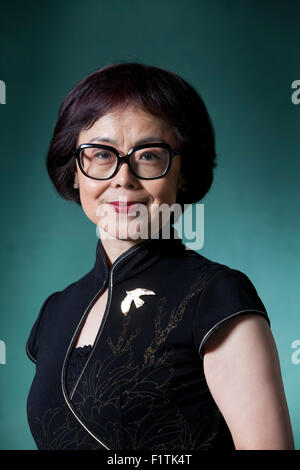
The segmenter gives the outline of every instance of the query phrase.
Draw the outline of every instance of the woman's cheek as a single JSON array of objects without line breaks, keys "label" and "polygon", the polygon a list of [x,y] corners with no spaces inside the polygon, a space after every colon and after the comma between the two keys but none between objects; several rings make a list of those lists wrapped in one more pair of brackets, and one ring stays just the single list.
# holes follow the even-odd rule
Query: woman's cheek
[{"label": "woman's cheek", "polygon": [[81,189],[80,192],[80,197],[82,208],[86,215],[92,222],[96,224],[98,219],[97,214],[98,203],[96,199],[88,192],[84,191],[86,190]]}]

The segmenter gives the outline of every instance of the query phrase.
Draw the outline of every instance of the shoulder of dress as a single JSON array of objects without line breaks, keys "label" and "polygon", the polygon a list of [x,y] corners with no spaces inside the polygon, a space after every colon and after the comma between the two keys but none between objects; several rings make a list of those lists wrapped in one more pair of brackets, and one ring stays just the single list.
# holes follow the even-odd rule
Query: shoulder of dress
[{"label": "shoulder of dress", "polygon": [[91,281],[95,279],[94,276],[94,270],[92,269],[87,273],[79,279],[71,283],[59,291],[55,292],[56,295],[57,293],[56,299],[64,298],[69,295],[73,295],[75,292],[79,291],[86,286],[87,286],[91,285]]},{"label": "shoulder of dress", "polygon": [[212,273],[212,274],[218,271],[223,269],[225,270],[229,270],[232,268],[231,267],[222,263],[210,259],[191,249],[186,249],[184,258],[188,266],[190,266],[195,269],[199,269],[206,268],[206,270]]}]

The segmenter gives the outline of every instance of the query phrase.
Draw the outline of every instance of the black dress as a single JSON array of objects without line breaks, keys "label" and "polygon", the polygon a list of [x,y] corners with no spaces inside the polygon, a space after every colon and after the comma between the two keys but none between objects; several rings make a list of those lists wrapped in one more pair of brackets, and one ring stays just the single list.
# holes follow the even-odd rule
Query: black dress
[{"label": "black dress", "polygon": [[84,345],[86,346],[74,348],[70,355],[67,367],[66,380],[66,386],[68,394],[72,397],[74,389],[75,389],[77,380],[78,380],[83,370],[88,357],[92,350],[92,345]]},{"label": "black dress", "polygon": [[[234,317],[250,313],[263,316],[270,325],[266,310],[252,283],[244,273],[208,259],[184,246],[174,233],[171,240],[149,239],[123,253],[108,270],[101,239],[97,245],[95,265],[89,273],[63,290],[52,294],[45,301],[33,326],[26,345],[27,354],[36,365],[36,372],[27,401],[27,414],[31,431],[39,449],[152,450],[174,451],[208,449],[235,449],[230,431],[208,388],[203,369],[203,351],[208,338],[219,328]],[[108,300],[101,324],[93,346],[73,350],[81,328],[91,308],[106,287],[108,287]]]}]

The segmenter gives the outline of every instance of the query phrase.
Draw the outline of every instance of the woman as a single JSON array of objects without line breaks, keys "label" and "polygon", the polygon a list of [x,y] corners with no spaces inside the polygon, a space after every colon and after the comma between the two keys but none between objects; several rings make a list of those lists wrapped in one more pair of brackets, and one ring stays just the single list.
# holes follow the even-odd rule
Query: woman
[{"label": "woman", "polygon": [[[211,186],[215,161],[214,132],[205,105],[195,90],[177,75],[162,69],[135,63],[121,63],[107,66],[95,72],[76,85],[63,101],[47,157],[48,172],[59,194],[80,204],[88,218],[96,225],[99,237],[94,267],[80,280],[49,296],[44,303],[27,342],[27,354],[36,364],[36,372],[27,403],[28,421],[38,449],[142,449],[161,450],[232,449],[292,449],[294,444],[278,356],[266,310],[252,283],[244,273],[208,259],[193,250],[187,250],[171,225],[171,209],[167,221],[161,219],[159,207],[179,204],[183,208],[202,199]],[[167,225],[171,236],[164,237]]]}]

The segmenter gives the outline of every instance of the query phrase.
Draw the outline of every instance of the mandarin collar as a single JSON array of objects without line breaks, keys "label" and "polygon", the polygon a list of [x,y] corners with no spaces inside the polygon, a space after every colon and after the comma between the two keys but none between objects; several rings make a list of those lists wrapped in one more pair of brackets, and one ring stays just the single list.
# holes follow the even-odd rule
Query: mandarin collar
[{"label": "mandarin collar", "polygon": [[97,279],[100,283],[104,283],[110,277],[114,285],[132,277],[145,270],[162,258],[175,253],[184,253],[185,247],[176,230],[171,224],[170,229],[170,237],[167,239],[162,237],[163,229],[159,231],[155,238],[145,239],[140,243],[131,247],[123,253],[117,258],[109,269],[106,258],[104,248],[100,237],[96,247],[96,258],[94,266],[94,273]]}]

